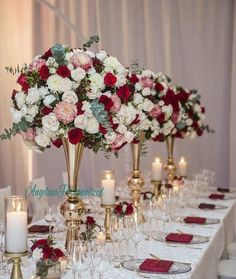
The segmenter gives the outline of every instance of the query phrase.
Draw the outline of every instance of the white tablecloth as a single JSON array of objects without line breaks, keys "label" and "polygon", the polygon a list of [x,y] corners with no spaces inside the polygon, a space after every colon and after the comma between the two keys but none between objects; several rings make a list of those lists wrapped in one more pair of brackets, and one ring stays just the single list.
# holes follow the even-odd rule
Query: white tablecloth
[{"label": "white tablecloth", "polygon": [[[203,244],[189,245],[176,245],[179,247],[172,247],[164,243],[153,240],[144,240],[139,243],[138,250],[138,257],[143,258],[150,257],[149,253],[152,253],[163,259],[175,260],[181,262],[186,262],[191,263],[192,270],[188,273],[177,275],[159,275],[151,278],[162,279],[166,278],[173,279],[216,279],[218,262],[221,257],[226,257],[226,245],[234,240],[236,235],[235,225],[236,221],[236,201],[232,199],[224,200],[211,201],[207,198],[202,198],[194,199],[189,202],[191,204],[198,204],[201,202],[205,202],[219,204],[227,206],[227,209],[211,210],[207,211],[196,208],[189,207],[179,210],[178,215],[185,216],[192,215],[220,219],[222,223],[211,225],[190,225],[172,221],[167,223],[165,227],[166,232],[173,232],[177,229],[187,233],[196,234],[209,237],[210,238],[209,242]],[[105,274],[104,278],[108,279],[115,278],[123,279],[141,278],[140,276],[133,272],[125,270],[124,268],[116,268],[112,267],[109,272]],[[25,279],[30,278],[33,273],[33,267],[28,258],[26,263],[27,267],[22,267]],[[72,275],[68,274],[61,278],[72,279]],[[84,274],[82,278],[90,279],[88,274]],[[6,279],[6,276],[0,276],[1,279]],[[190,247],[197,247],[202,249],[193,249]],[[226,194],[230,196],[234,194]]]}]

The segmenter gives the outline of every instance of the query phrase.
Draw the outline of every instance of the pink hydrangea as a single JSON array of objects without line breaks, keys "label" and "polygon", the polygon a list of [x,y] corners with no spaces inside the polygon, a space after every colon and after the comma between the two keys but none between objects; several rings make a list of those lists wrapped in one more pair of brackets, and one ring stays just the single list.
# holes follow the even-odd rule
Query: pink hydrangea
[{"label": "pink hydrangea", "polygon": [[113,101],[113,106],[112,106],[110,111],[113,112],[117,112],[119,111],[121,106],[121,102],[120,98],[116,95],[112,95],[111,97],[112,103]]},{"label": "pink hydrangea", "polygon": [[45,66],[45,60],[41,58],[34,60],[30,65],[29,67],[31,71],[35,70],[39,70],[44,64]]},{"label": "pink hydrangea", "polygon": [[93,63],[92,59],[91,58],[88,54],[84,53],[80,53],[78,52],[76,53],[75,53],[71,56],[70,61],[73,65],[75,67],[80,67],[86,71],[92,67]]},{"label": "pink hydrangea", "polygon": [[30,141],[34,141],[36,134],[34,129],[33,128],[29,128],[26,132],[21,131],[21,133],[20,133],[22,136],[24,140]]},{"label": "pink hydrangea", "polygon": [[160,106],[158,105],[154,105],[153,109],[150,111],[149,115],[154,118],[158,117],[161,113],[162,112]]},{"label": "pink hydrangea", "polygon": [[64,101],[63,101],[59,103],[58,103],[55,108],[54,111],[55,114],[57,119],[65,124],[67,124],[73,121],[75,118],[77,114],[77,110],[76,105],[71,104]]},{"label": "pink hydrangea", "polygon": [[141,81],[141,85],[144,87],[147,87],[151,89],[153,88],[155,84],[153,80],[151,78],[147,77],[142,77],[140,83]]}]

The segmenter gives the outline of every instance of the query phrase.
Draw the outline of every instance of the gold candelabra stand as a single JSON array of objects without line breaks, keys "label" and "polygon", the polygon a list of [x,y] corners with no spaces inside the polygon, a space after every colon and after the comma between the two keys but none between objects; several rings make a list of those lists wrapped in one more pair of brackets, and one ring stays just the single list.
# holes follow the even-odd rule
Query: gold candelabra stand
[{"label": "gold candelabra stand", "polygon": [[153,193],[156,200],[157,200],[160,194],[161,188],[161,181],[159,180],[151,180],[151,182],[153,185]]},{"label": "gold candelabra stand", "polygon": [[176,167],[174,163],[173,154],[174,141],[174,137],[170,136],[166,138],[167,149],[168,157],[167,162],[164,167],[164,169],[167,173],[167,182],[171,184],[176,174]]},{"label": "gold candelabra stand", "polygon": [[27,256],[29,254],[28,251],[24,251],[26,252],[18,253],[10,253],[6,252],[4,253],[5,257],[13,259],[12,260],[13,265],[12,268],[11,275],[11,279],[23,279],[21,268],[21,258]]},{"label": "gold candelabra stand", "polygon": [[101,207],[105,209],[105,217],[104,221],[105,233],[105,238],[106,242],[112,242],[110,230],[111,230],[111,218],[112,210],[114,207],[114,205],[101,205]]},{"label": "gold candelabra stand", "polygon": [[79,193],[77,190],[77,184],[79,167],[82,159],[83,150],[84,148],[80,142],[76,145],[71,144],[67,139],[63,138],[63,144],[66,161],[67,166],[69,190],[66,192],[67,198],[62,204],[60,209],[63,216],[65,220],[65,223],[67,227],[67,233],[65,246],[68,252],[73,240],[77,240],[78,238],[79,229],[81,222],[82,215],[84,214],[85,210],[84,204],[79,195]]}]

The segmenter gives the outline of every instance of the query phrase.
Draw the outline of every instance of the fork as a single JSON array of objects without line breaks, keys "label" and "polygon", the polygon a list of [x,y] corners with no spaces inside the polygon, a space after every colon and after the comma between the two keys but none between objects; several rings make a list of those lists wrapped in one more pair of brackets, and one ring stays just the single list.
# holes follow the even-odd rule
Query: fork
[{"label": "fork", "polygon": [[146,276],[142,274],[136,270],[135,271],[140,277],[145,278],[151,278],[148,276]]}]

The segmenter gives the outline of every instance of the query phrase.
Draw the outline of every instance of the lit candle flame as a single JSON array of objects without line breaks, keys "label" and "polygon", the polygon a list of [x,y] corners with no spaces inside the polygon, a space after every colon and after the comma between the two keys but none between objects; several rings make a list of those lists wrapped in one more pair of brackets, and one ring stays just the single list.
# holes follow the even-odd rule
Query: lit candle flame
[{"label": "lit candle flame", "polygon": [[155,160],[156,163],[161,163],[161,158],[160,157],[156,157]]}]

